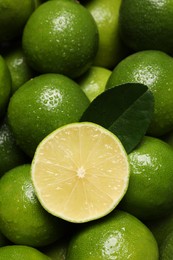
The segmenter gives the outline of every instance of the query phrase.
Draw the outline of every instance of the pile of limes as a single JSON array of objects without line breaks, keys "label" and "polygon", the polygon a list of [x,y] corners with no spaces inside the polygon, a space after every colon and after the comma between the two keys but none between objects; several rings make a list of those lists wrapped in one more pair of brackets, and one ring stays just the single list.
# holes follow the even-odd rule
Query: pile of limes
[{"label": "pile of limes", "polygon": [[[51,260],[173,260],[173,254],[173,0],[12,0],[0,0],[0,7],[0,259],[5,260]],[[104,93],[110,93],[111,89],[130,83],[139,86],[145,85],[153,97],[153,112],[149,126],[138,144],[129,154],[115,132],[102,125],[88,121],[83,122],[81,118],[90,106],[100,113],[97,117],[106,119],[107,109],[112,101],[104,103]],[[138,116],[129,113],[123,117],[123,126],[129,125],[125,122],[131,122],[133,132],[130,136],[136,135],[135,120],[140,121],[147,111],[138,109]],[[96,99],[102,101],[103,112],[98,111]],[[124,107],[129,97],[125,94],[120,109]],[[111,119],[117,111],[112,111]],[[128,140],[129,135],[122,138]]]}]

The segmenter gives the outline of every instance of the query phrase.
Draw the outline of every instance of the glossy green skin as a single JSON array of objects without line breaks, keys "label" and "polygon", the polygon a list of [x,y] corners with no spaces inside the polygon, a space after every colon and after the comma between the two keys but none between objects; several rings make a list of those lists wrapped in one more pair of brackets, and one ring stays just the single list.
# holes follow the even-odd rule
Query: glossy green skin
[{"label": "glossy green skin", "polygon": [[80,230],[72,239],[68,248],[66,260],[110,260],[114,259],[123,260],[127,259],[132,260],[158,260],[158,249],[157,244],[152,234],[146,226],[141,222],[133,216],[125,212],[116,210],[111,213],[107,216],[97,221],[91,222],[85,227]]},{"label": "glossy green skin", "polygon": [[98,30],[94,20],[89,11],[79,4],[68,1],[48,1],[40,6],[31,16],[26,25],[23,34],[23,49],[30,65],[36,70],[42,73],[58,73],[66,75],[72,78],[78,77],[88,69],[92,63],[97,51],[98,45]]},{"label": "glossy green skin", "polygon": [[34,11],[37,6],[38,2],[37,0],[22,0],[24,1],[18,0],[13,0],[15,1],[7,0],[3,0],[5,1],[0,1],[0,42],[9,41],[13,40],[14,39],[21,34],[25,24],[33,11]]},{"label": "glossy green skin", "polygon": [[142,83],[146,85],[150,89],[154,96],[154,102],[155,100],[154,109],[154,114],[153,119],[148,130],[148,134],[152,136],[160,136],[165,134],[170,131],[173,127],[173,75],[172,71],[173,63],[173,58],[170,56],[162,52],[153,50],[148,50],[135,53],[127,57],[118,64],[114,69],[107,83],[106,88],[110,88],[114,86],[129,82],[133,83]]},{"label": "glossy green skin", "polygon": [[51,260],[50,258],[42,253],[38,250],[32,247],[21,245],[10,245],[12,246],[8,246],[2,247],[0,249],[0,259],[6,259],[15,260],[19,259],[32,260]]},{"label": "glossy green skin", "polygon": [[11,81],[11,77],[10,72],[4,59],[1,55],[0,57],[0,117],[1,119],[4,115],[6,111],[7,106],[11,95],[11,85],[12,85]]},{"label": "glossy green skin", "polygon": [[6,55],[4,56],[5,62],[6,62],[8,67],[11,74],[12,82],[12,93],[13,93],[21,86],[32,77],[34,76],[33,70],[28,65],[22,49],[20,48],[15,48]]},{"label": "glossy green skin", "polygon": [[82,2],[92,15],[96,22],[98,28],[99,34],[99,45],[96,57],[95,56],[94,65],[97,66],[101,66],[105,68],[111,69],[122,59],[127,55],[127,49],[122,42],[119,33],[119,22],[118,24],[119,12],[120,7],[122,0],[90,0],[88,1],[84,1]]},{"label": "glossy green skin", "polygon": [[167,0],[156,1],[150,0],[123,0],[120,10],[119,22],[120,26],[120,33],[123,40],[126,45],[136,51],[147,50],[145,49],[154,50],[160,50],[168,53],[173,55],[173,32],[172,28],[173,20],[173,1]]},{"label": "glossy green skin", "polygon": [[57,128],[66,124],[78,121],[89,104],[89,100],[88,99],[77,83],[63,75],[51,74],[44,74],[33,79],[26,83],[15,92],[10,101],[8,109],[8,120],[17,141],[20,146],[28,155],[32,157],[38,144],[44,137]]},{"label": "glossy green skin", "polygon": [[156,138],[145,136],[140,145],[129,154],[130,170],[131,168],[129,186],[127,191],[125,195],[120,204],[120,207],[124,210],[134,215],[140,219],[144,220],[148,220],[160,218],[167,215],[172,210],[173,200],[173,149],[166,143]]},{"label": "glossy green skin", "polygon": [[14,168],[3,175],[0,182],[0,229],[5,236],[11,241],[15,244],[29,245],[35,247],[44,246],[53,243],[65,233],[66,226],[63,221],[59,219],[54,217],[44,210],[38,201],[35,193],[31,178],[30,170],[30,166],[31,165],[27,164]]},{"label": "glossy green skin", "polygon": [[100,94],[105,91],[105,87],[108,79],[111,74],[111,71],[105,68],[101,67],[91,66],[89,70],[80,77],[77,80],[77,82],[80,86],[89,99],[91,101],[97,97]]},{"label": "glossy green skin", "polygon": [[0,177],[6,172],[11,169],[19,165],[26,163],[28,159],[26,155],[24,153],[19,147],[16,143],[15,139],[11,130],[8,125],[6,121],[5,121],[1,124],[0,125],[0,159]]}]

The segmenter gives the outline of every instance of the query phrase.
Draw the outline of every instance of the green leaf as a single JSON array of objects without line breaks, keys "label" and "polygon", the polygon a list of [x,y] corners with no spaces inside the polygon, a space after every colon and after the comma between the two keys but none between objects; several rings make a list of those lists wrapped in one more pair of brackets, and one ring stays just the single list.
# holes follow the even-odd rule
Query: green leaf
[{"label": "green leaf", "polygon": [[138,83],[127,83],[112,88],[107,90],[94,99],[84,113],[80,121],[87,121],[96,123],[106,128],[112,132],[120,139],[126,150],[128,154],[133,150],[140,141],[145,134],[151,122],[154,110],[154,98],[152,92],[145,85]]}]

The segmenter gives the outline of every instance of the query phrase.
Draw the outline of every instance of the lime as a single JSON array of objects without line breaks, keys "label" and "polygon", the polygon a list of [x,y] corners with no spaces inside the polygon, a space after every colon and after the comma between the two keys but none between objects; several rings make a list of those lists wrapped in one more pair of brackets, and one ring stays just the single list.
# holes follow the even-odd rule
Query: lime
[{"label": "lime", "polygon": [[52,243],[64,235],[66,227],[65,222],[57,218],[55,218],[44,210],[38,201],[36,197],[34,189],[32,184],[30,170],[30,164],[19,166],[7,172],[1,177],[0,182],[0,229],[3,234],[11,241],[16,244],[26,245],[35,247],[44,246]]},{"label": "lime", "polygon": [[10,101],[8,109],[8,120],[17,141],[20,146],[28,155],[32,157],[39,142],[48,134],[57,128],[68,123],[74,122],[78,121],[89,104],[89,100],[88,99],[77,83],[63,75],[57,74],[46,74],[35,77],[27,82],[15,92]]},{"label": "lime", "polygon": [[144,220],[155,219],[160,218],[171,212],[173,205],[173,149],[166,143],[156,138],[145,136],[137,148],[132,151],[129,155],[129,159],[131,172],[128,190],[127,191],[121,203],[121,208],[126,211],[134,215],[140,219]]},{"label": "lime", "polygon": [[69,240],[66,236],[64,239],[59,240],[52,244],[44,248],[43,249],[43,253],[47,255],[53,260],[66,260],[66,256],[68,245]]},{"label": "lime", "polygon": [[173,95],[173,73],[172,75],[173,58],[163,52],[155,50],[148,50],[135,53],[130,55],[121,61],[114,69],[107,83],[107,88],[108,88],[125,83],[131,82],[137,83],[141,83],[147,85],[151,92],[153,93],[155,102],[154,114],[153,119],[150,126],[148,130],[148,134],[152,136],[160,136],[165,134],[170,131],[173,127],[173,107],[172,103]]},{"label": "lime", "polygon": [[90,0],[83,3],[84,5],[89,11],[92,15],[97,25],[99,33],[99,45],[96,57],[95,56],[94,64],[95,66],[99,66],[111,69],[122,59],[126,56],[127,52],[128,52],[127,49],[122,42],[119,35],[119,23],[118,23],[120,4],[121,6],[121,0]]},{"label": "lime", "polygon": [[101,126],[88,122],[74,123],[66,125],[56,130],[46,137],[38,146],[32,162],[32,179],[39,200],[43,207],[49,212],[54,215],[71,222],[81,223],[100,218],[113,210],[122,198],[127,190],[129,178],[129,166],[126,152],[118,138],[113,134]]},{"label": "lime", "polygon": [[74,260],[78,259],[83,260],[110,260],[114,259],[123,260],[127,259],[130,260],[158,260],[158,249],[157,244],[152,234],[148,228],[140,221],[132,215],[122,211],[115,210],[107,216],[99,220],[90,223],[85,227],[75,234],[70,243],[68,248],[66,260]]},{"label": "lime", "polygon": [[101,67],[91,66],[89,70],[80,77],[77,79],[77,83],[81,86],[82,89],[89,99],[91,101],[104,91],[106,86],[107,81],[110,75],[111,75],[111,71],[105,68]]},{"label": "lime", "polygon": [[171,260],[173,255],[173,232],[170,232],[166,237],[162,245],[161,246],[159,252],[160,252],[159,256],[160,254],[160,260]]},{"label": "lime", "polygon": [[147,50],[145,49],[154,50],[160,50],[168,53],[173,55],[173,32],[172,28],[173,20],[173,1],[167,0],[161,0],[157,1],[149,0],[123,0],[121,6],[120,10],[119,23],[120,33],[125,44],[131,48],[136,51]]},{"label": "lime", "polygon": [[23,46],[24,52],[29,63],[34,69],[42,73],[58,73],[66,75],[73,78],[79,76],[87,70],[92,63],[97,51],[98,45],[98,30],[95,22],[88,10],[78,3],[67,1],[48,1],[38,7],[30,17],[24,29],[23,36]]},{"label": "lime", "polygon": [[0,117],[1,119],[4,115],[6,111],[7,106],[11,95],[11,76],[8,68],[6,63],[5,62],[4,58],[1,55],[0,57],[0,83],[1,81],[0,88]]},{"label": "lime", "polygon": [[9,41],[21,35],[23,29],[26,22],[30,16],[33,11],[35,10],[36,6],[36,1],[30,0],[22,0],[24,1],[18,0],[12,0],[14,1],[8,0],[3,0],[1,1],[0,2],[0,42]]},{"label": "lime", "polygon": [[19,147],[16,143],[16,141],[11,130],[8,125],[8,124],[5,119],[0,125],[0,169],[0,177],[6,172],[11,169],[19,165],[26,163],[28,160],[27,156],[24,153]]},{"label": "lime", "polygon": [[5,246],[10,244],[10,242],[1,232],[0,230],[0,247]]},{"label": "lime", "polygon": [[28,65],[22,49],[21,50],[20,46],[9,51],[8,54],[5,55],[4,58],[6,62],[8,67],[11,74],[12,82],[12,93],[13,93],[21,86],[27,81],[31,78],[32,78],[34,74],[32,70]]},{"label": "lime", "polygon": [[5,246],[0,248],[0,259],[7,260],[7,259],[14,260],[20,259],[21,260],[51,260],[50,258],[42,253],[38,250],[32,247],[21,245],[11,245],[9,246]]}]

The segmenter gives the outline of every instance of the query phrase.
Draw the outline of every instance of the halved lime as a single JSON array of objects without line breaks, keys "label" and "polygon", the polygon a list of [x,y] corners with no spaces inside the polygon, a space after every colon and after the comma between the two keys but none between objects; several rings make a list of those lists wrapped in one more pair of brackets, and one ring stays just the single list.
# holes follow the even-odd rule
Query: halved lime
[{"label": "halved lime", "polygon": [[72,123],[59,128],[44,138],[37,148],[32,163],[32,179],[39,201],[46,210],[52,214],[63,219],[71,222],[80,223],[90,221],[104,216],[113,210],[123,197],[127,189],[129,181],[129,167],[128,158],[123,146],[119,139],[112,133],[99,125],[88,122],[82,122],[78,123]]}]

